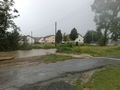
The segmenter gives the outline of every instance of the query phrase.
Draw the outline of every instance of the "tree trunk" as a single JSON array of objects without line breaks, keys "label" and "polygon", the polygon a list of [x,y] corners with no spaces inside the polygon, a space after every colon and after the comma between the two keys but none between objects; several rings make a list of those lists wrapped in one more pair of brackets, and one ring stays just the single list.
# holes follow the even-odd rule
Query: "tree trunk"
[{"label": "tree trunk", "polygon": [[107,44],[108,39],[107,36],[108,29],[105,29],[104,34],[104,39],[103,43],[104,41],[104,46],[108,45]]}]

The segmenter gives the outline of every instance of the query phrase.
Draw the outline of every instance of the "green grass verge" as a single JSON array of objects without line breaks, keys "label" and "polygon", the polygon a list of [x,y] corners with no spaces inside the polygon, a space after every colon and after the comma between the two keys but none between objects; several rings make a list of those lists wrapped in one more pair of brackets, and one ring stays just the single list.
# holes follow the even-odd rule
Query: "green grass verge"
[{"label": "green grass verge", "polygon": [[75,83],[75,85],[77,88],[77,90],[83,90],[83,86],[85,88],[87,88],[87,90],[120,90],[120,66],[111,66],[113,67],[108,67],[100,71],[95,72],[89,81],[90,82],[86,82],[88,83],[82,85],[78,82]]},{"label": "green grass verge", "polygon": [[41,57],[41,61],[42,60],[45,62],[49,63],[53,62],[62,61],[72,59],[74,58],[72,56],[62,55],[50,54],[47,55],[45,55]]},{"label": "green grass verge", "polygon": [[75,46],[71,47],[61,46],[59,47],[58,48],[58,52],[71,53],[83,54],[83,53],[92,55],[93,56],[107,56],[120,55],[120,46]]},{"label": "green grass verge", "polygon": [[34,49],[50,49],[55,48],[55,45],[53,44],[33,44],[32,47]]}]

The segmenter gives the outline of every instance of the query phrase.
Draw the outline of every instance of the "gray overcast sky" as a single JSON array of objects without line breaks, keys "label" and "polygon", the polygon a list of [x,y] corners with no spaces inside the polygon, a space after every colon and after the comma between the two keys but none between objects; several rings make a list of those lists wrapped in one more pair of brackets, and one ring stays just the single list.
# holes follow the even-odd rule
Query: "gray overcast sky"
[{"label": "gray overcast sky", "polygon": [[76,27],[79,33],[80,33],[83,35],[85,34],[87,30],[95,29],[95,24],[93,20],[94,18],[94,14],[91,10],[91,5],[93,2],[93,0],[15,0],[15,6],[18,10],[21,16],[14,21],[18,24],[17,25],[21,27],[21,30],[22,34],[29,35],[32,30],[34,36],[38,36],[40,37],[42,36],[54,34],[54,22],[57,21],[58,23],[58,29],[61,29],[64,34],[64,32],[68,33],[70,32],[72,28]]}]

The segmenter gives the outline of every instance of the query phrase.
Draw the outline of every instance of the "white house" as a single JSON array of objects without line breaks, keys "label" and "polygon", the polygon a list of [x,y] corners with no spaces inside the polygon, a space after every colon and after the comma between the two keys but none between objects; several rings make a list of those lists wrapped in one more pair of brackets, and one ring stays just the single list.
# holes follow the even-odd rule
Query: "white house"
[{"label": "white house", "polygon": [[38,43],[45,43],[45,41],[44,37],[40,37],[42,38],[39,38]]},{"label": "white house", "polygon": [[119,41],[115,41],[111,39],[108,40],[108,45],[120,45],[120,39],[117,40]]},{"label": "white house", "polygon": [[46,43],[55,43],[55,35],[51,35],[44,37],[45,44]]},{"label": "white house", "polygon": [[34,37],[35,43],[43,44],[44,43],[55,43],[55,35],[48,35],[50,36],[42,37]]},{"label": "white house", "polygon": [[32,44],[36,43],[35,42],[35,39],[32,37],[28,35],[26,36],[22,36],[20,42],[19,40],[19,44],[21,44],[21,45],[25,43]]},{"label": "white house", "polygon": [[32,37],[28,35],[27,34],[26,39],[28,44],[34,44],[35,43],[35,39]]},{"label": "white house", "polygon": [[46,41],[44,41],[44,37],[34,37],[35,43],[40,43],[38,44],[43,43]]},{"label": "white house", "polygon": [[84,43],[84,39],[82,35],[80,34],[78,34],[78,38],[76,38],[75,42],[82,43],[80,44]]}]

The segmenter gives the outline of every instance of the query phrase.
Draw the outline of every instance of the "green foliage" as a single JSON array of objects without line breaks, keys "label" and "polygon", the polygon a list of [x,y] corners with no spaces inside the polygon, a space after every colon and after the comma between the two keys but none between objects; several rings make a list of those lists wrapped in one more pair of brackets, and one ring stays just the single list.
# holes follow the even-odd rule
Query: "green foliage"
[{"label": "green foliage", "polygon": [[66,41],[64,42],[68,41],[69,41],[69,40],[68,36],[64,33],[63,37],[63,41]]},{"label": "green foliage", "polygon": [[65,43],[67,44],[62,44],[57,46],[57,52],[62,52],[66,51],[67,52],[68,51],[69,53],[70,48],[74,47],[73,46],[73,43]]},{"label": "green foliage", "polygon": [[61,43],[62,41],[62,35],[61,30],[57,30],[59,31],[56,33],[56,43]]},{"label": "green foliage", "polygon": [[73,28],[71,31],[70,35],[70,39],[74,41],[77,37],[78,39],[78,33],[76,28]]},{"label": "green foliage", "polygon": [[19,30],[14,30],[11,32],[9,32],[7,39],[8,44],[6,45],[8,45],[10,49],[8,50],[15,50],[19,49],[20,45],[19,46],[20,37],[21,37],[18,31]]},{"label": "green foliage", "polygon": [[22,50],[29,50],[34,49],[31,47],[33,46],[27,43],[25,43],[21,45],[19,49]]},{"label": "green foliage", "polygon": [[108,43],[104,40],[106,39],[102,36],[101,36],[97,43],[98,45],[103,46],[106,44],[104,43]]},{"label": "green foliage", "polygon": [[16,50],[21,46],[19,45],[20,37],[21,37],[18,30],[14,30],[11,32],[6,32],[5,37],[1,38],[0,41],[0,51],[14,50]]},{"label": "green foliage", "polygon": [[[20,15],[12,15],[17,13],[19,12],[15,9],[13,9],[14,1],[12,0],[3,0],[1,1],[0,2],[0,51],[7,50],[14,50],[18,48],[19,46],[18,47],[19,38],[20,34],[19,36],[19,29],[14,22],[13,19],[18,17]],[[12,32],[9,32],[8,29],[12,30]]]},{"label": "green foliage", "polygon": [[58,52],[67,53],[83,54],[89,54],[93,56],[107,56],[120,55],[120,46],[92,46],[88,45],[84,46],[86,45],[82,46],[74,46],[70,47],[66,46],[63,45],[63,46],[60,45],[57,49]]},{"label": "green foliage", "polygon": [[77,81],[72,84],[76,87],[76,90],[83,90],[83,86],[80,81]]},{"label": "green foliage", "polygon": [[32,44],[32,48],[35,49],[50,49],[55,48],[55,44]]},{"label": "green foliage", "polygon": [[45,62],[54,62],[67,60],[74,58],[72,56],[62,55],[50,54],[43,56],[40,58]]},{"label": "green foliage", "polygon": [[101,35],[96,32],[98,31],[94,31],[90,30],[92,31],[88,31],[84,37],[84,42],[89,44],[92,43],[96,43],[99,39],[99,35]]},{"label": "green foliage", "polygon": [[90,89],[91,90],[120,90],[120,83],[119,85],[120,81],[120,67],[118,66],[114,66],[112,67],[108,67],[100,71],[95,72],[91,79],[90,80],[86,85],[85,83],[85,87]]},{"label": "green foliage", "polygon": [[118,41],[116,40],[120,39],[120,18],[117,18],[112,20],[110,29],[111,33],[111,39],[115,41]]},{"label": "green foliage", "polygon": [[103,44],[106,45],[107,43],[107,41],[110,35],[112,36],[110,37],[114,40],[118,40],[120,35],[120,29],[119,31],[120,25],[120,17],[119,12],[120,14],[120,0],[95,0],[92,6],[92,10],[96,13],[95,20],[97,27],[98,30],[102,32],[103,32],[103,38],[101,39],[104,39],[103,42],[104,40]]}]

